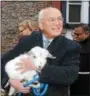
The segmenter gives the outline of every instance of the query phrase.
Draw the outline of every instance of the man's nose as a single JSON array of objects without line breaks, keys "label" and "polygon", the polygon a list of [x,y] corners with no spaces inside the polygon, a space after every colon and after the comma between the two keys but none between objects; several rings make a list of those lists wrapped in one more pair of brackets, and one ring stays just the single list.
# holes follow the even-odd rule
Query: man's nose
[{"label": "man's nose", "polygon": [[55,24],[58,24],[56,25],[60,24],[60,21],[56,19],[55,22]]}]

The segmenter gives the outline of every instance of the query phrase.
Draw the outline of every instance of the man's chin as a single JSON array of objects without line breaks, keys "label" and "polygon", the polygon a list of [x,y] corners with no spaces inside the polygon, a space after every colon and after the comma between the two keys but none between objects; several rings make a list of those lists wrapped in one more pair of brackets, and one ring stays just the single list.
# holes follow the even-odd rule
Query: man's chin
[{"label": "man's chin", "polygon": [[54,34],[53,36],[55,37],[60,36],[60,32],[59,34]]}]

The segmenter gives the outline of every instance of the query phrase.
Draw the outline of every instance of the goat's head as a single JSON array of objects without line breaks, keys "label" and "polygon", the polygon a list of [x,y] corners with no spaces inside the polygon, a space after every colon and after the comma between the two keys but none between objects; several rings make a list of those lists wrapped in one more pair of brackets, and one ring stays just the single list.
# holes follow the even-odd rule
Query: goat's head
[{"label": "goat's head", "polygon": [[44,67],[47,61],[47,58],[55,59],[57,57],[55,57],[49,53],[49,51],[45,49],[38,46],[37,46],[33,48],[28,52],[28,55],[29,53],[32,58],[33,59],[35,59],[33,61],[36,67],[37,67],[41,69]]}]

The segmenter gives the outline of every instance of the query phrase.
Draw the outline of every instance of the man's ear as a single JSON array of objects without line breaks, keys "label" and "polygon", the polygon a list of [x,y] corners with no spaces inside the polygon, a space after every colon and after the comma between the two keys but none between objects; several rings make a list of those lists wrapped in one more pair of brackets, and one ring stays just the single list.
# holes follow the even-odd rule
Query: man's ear
[{"label": "man's ear", "polygon": [[39,22],[39,27],[42,31],[43,30],[43,26],[42,22]]},{"label": "man's ear", "polygon": [[90,33],[88,32],[87,33],[88,36]]},{"label": "man's ear", "polygon": [[86,35],[88,36],[90,33],[89,32],[85,32]]}]

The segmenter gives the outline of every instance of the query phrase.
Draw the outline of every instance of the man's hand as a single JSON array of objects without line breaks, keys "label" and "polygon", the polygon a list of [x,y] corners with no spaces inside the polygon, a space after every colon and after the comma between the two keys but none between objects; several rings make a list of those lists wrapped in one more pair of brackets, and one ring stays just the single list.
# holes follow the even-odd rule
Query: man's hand
[{"label": "man's hand", "polygon": [[9,79],[9,82],[12,87],[15,88],[16,91],[19,92],[26,93],[30,93],[30,87],[23,87],[23,86],[20,82],[20,80],[14,79]]},{"label": "man's hand", "polygon": [[23,73],[29,70],[36,70],[36,68],[34,64],[33,64],[31,59],[29,58],[31,57],[25,57],[27,58],[23,58],[19,61],[21,62],[18,62],[17,66],[18,66],[16,70],[20,70],[21,73]]}]

